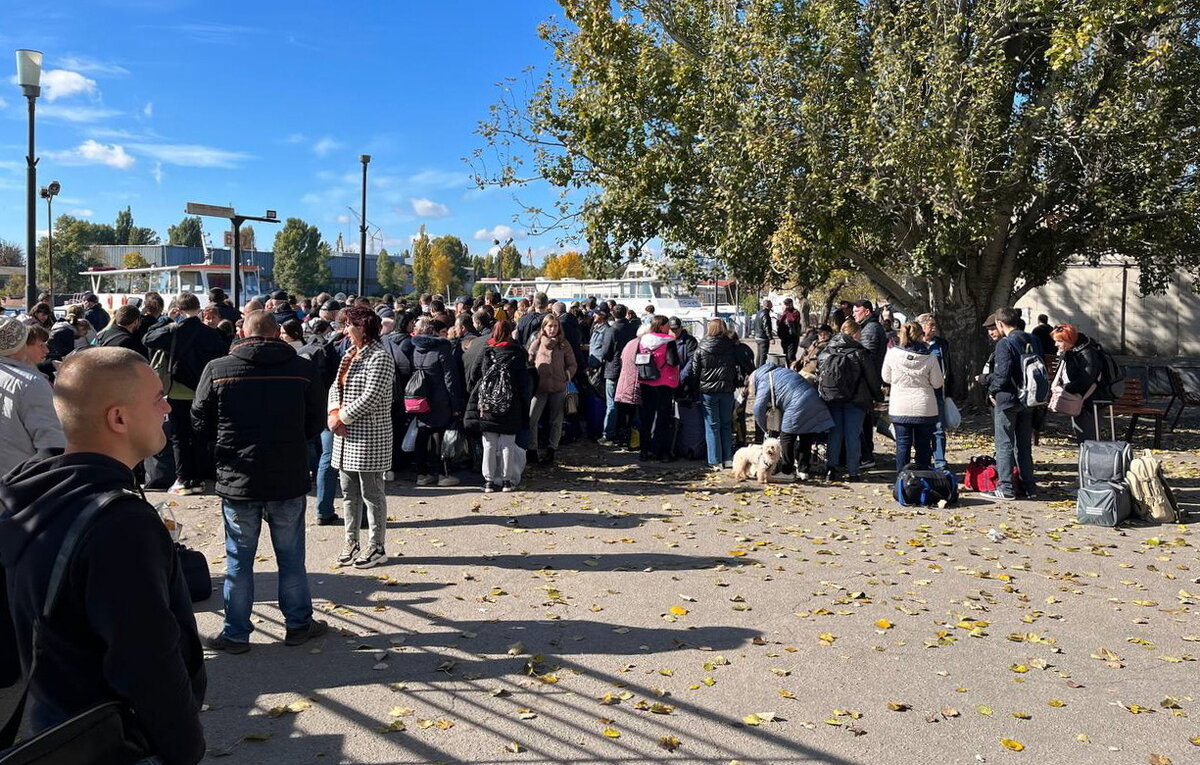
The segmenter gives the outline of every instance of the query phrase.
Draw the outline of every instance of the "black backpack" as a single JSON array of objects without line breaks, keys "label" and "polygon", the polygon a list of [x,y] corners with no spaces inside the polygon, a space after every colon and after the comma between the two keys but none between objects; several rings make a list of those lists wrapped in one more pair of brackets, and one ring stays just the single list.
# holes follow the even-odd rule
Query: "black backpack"
[{"label": "black backpack", "polygon": [[478,408],[481,414],[498,415],[502,416],[510,411],[515,397],[511,372],[509,365],[497,363],[494,352],[488,349],[486,359],[487,364],[479,383]]},{"label": "black backpack", "polygon": [[429,392],[429,384],[424,370],[419,368],[413,372],[405,388],[404,399],[405,411],[410,414],[422,414],[430,411]]},{"label": "black backpack", "polygon": [[895,486],[895,496],[901,506],[915,506],[936,507],[944,500],[947,506],[956,505],[958,498],[957,480],[953,473],[946,470],[937,470],[911,462],[898,474]]},{"label": "black backpack", "polygon": [[818,392],[821,398],[828,403],[846,403],[854,399],[862,372],[860,365],[851,353],[834,352],[828,350],[821,352],[818,362],[819,375]]},{"label": "black backpack", "polygon": [[1101,401],[1116,401],[1124,395],[1125,389],[1125,376],[1123,367],[1117,363],[1114,357],[1099,344],[1094,341],[1101,360],[1101,373],[1097,383],[1097,389],[1096,398]]}]

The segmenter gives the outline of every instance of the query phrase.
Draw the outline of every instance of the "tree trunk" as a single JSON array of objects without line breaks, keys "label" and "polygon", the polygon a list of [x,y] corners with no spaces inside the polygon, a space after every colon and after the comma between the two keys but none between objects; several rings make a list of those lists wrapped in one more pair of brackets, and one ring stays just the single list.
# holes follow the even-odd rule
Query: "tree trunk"
[{"label": "tree trunk", "polygon": [[938,320],[942,334],[950,343],[950,359],[954,385],[948,392],[951,397],[976,404],[982,404],[984,398],[982,390],[975,382],[991,352],[991,343],[982,324],[990,310],[983,309],[974,302],[943,306],[938,312]]}]

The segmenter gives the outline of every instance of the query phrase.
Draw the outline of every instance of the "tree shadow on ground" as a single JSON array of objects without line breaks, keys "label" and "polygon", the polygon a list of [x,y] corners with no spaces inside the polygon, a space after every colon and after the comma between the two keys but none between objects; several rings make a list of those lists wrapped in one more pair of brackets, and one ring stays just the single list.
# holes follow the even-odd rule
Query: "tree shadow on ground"
[{"label": "tree shadow on ground", "polygon": [[[526,529],[541,529],[571,527],[617,529],[632,529],[653,521],[671,517],[665,514],[643,513],[618,514],[571,512],[549,512],[545,511],[527,512],[500,507],[492,508],[482,508],[478,514],[448,518],[434,517],[388,522],[389,529],[484,526],[489,525],[501,526],[510,525],[509,518],[516,518],[520,527]],[[507,510],[504,515],[492,514],[500,510]]]},{"label": "tree shadow on ground", "polygon": [[[211,745],[219,750],[253,732],[271,736],[267,744],[240,743],[230,761],[281,762],[293,758],[311,758],[317,750],[335,759],[344,754],[346,739],[381,735],[377,729],[393,720],[386,711],[391,704],[418,709],[405,723],[414,727],[417,717],[442,718],[478,728],[469,761],[457,759],[428,738],[401,733],[370,744],[394,749],[397,759],[437,762],[484,761],[488,750],[499,752],[507,739],[498,731],[488,730],[487,720],[531,707],[546,725],[522,729],[521,744],[536,761],[585,764],[656,758],[658,737],[672,733],[671,720],[635,711],[629,703],[605,709],[626,732],[621,741],[609,741],[603,757],[593,750],[600,739],[594,698],[561,690],[558,683],[578,675],[652,700],[661,696],[627,671],[645,662],[636,657],[655,657],[653,666],[666,665],[672,654],[692,650],[733,651],[762,636],[758,630],[729,626],[683,627],[646,627],[587,620],[454,620],[427,610],[432,598],[413,598],[389,589],[369,602],[374,608],[339,608],[327,615],[333,628],[329,636],[301,649],[282,646],[282,626],[266,617],[258,627],[273,643],[256,642],[248,656],[218,654],[209,661],[209,710],[204,717]],[[854,763],[765,728],[745,728],[736,718],[670,695],[663,701],[706,723],[740,730],[741,746],[754,745],[772,763],[817,762],[850,765]],[[260,695],[285,694],[284,704],[301,696],[313,700],[319,714],[335,715],[353,733],[314,739],[300,732],[292,715],[264,717]],[[715,753],[710,757],[689,757],[689,761],[714,764],[748,756],[727,735],[702,743]],[[352,688],[391,690],[378,710],[366,709],[343,691]],[[340,587],[366,598],[381,591],[377,578],[348,575]],[[621,673],[606,672],[572,657],[586,656],[628,657]],[[397,622],[415,622],[427,631],[407,630]]]}]

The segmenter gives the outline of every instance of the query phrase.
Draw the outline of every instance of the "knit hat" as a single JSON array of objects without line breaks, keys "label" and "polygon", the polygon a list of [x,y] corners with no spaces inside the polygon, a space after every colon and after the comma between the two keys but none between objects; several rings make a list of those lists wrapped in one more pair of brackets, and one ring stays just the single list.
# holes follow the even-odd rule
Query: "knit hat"
[{"label": "knit hat", "polygon": [[20,350],[25,346],[28,332],[28,326],[17,318],[5,315],[0,317],[0,357],[9,357]]}]

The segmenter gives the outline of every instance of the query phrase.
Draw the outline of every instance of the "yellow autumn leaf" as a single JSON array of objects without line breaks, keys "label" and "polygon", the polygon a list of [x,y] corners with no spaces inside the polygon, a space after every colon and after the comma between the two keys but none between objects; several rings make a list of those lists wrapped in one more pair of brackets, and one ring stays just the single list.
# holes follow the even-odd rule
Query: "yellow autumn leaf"
[{"label": "yellow autumn leaf", "polygon": [[993,715],[993,710],[990,706],[984,705],[978,705],[975,710],[980,714],[985,716],[989,716]]},{"label": "yellow autumn leaf", "polygon": [[679,616],[686,615],[689,613],[688,609],[677,605],[673,606],[669,609],[670,613]]},{"label": "yellow autumn leaf", "polygon": [[669,752],[673,752],[681,746],[682,742],[676,736],[665,736],[660,738],[658,743],[659,747],[664,749]]},{"label": "yellow autumn leaf", "polygon": [[1026,712],[1018,711],[1012,713],[1012,716],[1017,719],[1028,720],[1032,719],[1032,715]]},{"label": "yellow autumn leaf", "polygon": [[1013,664],[1010,668],[1010,670],[1016,673],[1023,674],[1029,672],[1029,667],[1025,665],[1021,664]]},{"label": "yellow autumn leaf", "polygon": [[621,737],[621,733],[615,729],[611,728],[605,728],[602,732],[603,735],[608,738],[617,739]]},{"label": "yellow autumn leaf", "polygon": [[893,628],[893,623],[886,619],[880,619],[874,623],[877,628],[885,630]]},{"label": "yellow autumn leaf", "polygon": [[823,645],[830,646],[835,642],[837,638],[833,634],[829,633],[823,633],[818,636],[819,643]]},{"label": "yellow autumn leaf", "polygon": [[378,728],[379,732],[383,733],[402,732],[406,731],[406,725],[404,721],[399,719],[396,719]]},{"label": "yellow autumn leaf", "polygon": [[1001,739],[1001,744],[1006,748],[1012,751],[1019,752],[1024,750],[1025,746],[1019,741],[1011,739]]},{"label": "yellow autumn leaf", "polygon": [[1063,701],[1057,698],[1048,700],[1048,706],[1056,708],[1060,708],[1065,706],[1067,704]]},{"label": "yellow autumn leaf", "polygon": [[790,699],[796,699],[795,693],[785,689],[778,690],[778,694],[781,698]]}]

